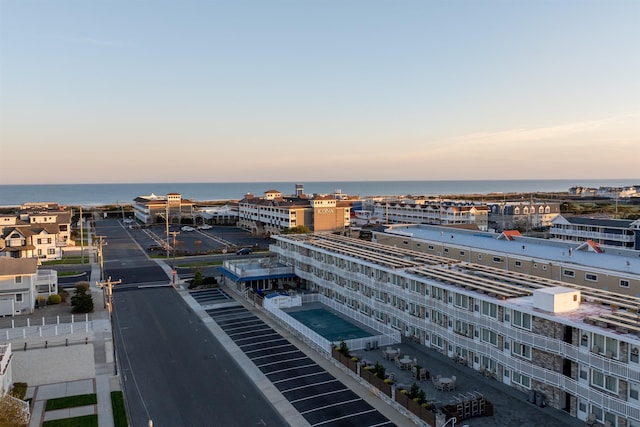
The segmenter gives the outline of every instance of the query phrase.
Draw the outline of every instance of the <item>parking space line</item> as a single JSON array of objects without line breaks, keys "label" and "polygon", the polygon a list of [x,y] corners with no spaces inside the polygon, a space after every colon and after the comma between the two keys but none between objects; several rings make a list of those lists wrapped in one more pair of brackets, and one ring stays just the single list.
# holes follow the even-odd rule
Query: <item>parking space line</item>
[{"label": "parking space line", "polygon": [[371,410],[359,412],[359,413],[345,415],[345,416],[335,418],[328,420],[315,424],[312,425],[313,427],[318,426],[336,421],[345,419],[352,418],[356,416],[373,412],[377,412],[376,411],[375,409],[371,409]]},{"label": "parking space line", "polygon": [[358,401],[362,401],[362,399],[361,398],[358,398],[350,400],[337,402],[336,402],[332,404],[321,407],[316,408],[301,412],[300,413],[304,415],[305,414],[316,411],[321,410],[322,410],[340,405],[346,404]]},{"label": "parking space line", "polygon": [[281,338],[277,338],[277,339],[270,340],[258,342],[253,342],[241,345],[236,343],[240,349],[241,348],[259,344],[263,344],[275,342],[280,341],[287,341]]},{"label": "parking space line", "polygon": [[[322,370],[322,371],[314,373],[292,377],[287,378],[282,380],[272,381],[273,384],[276,384],[284,382],[298,379],[311,377],[314,376],[327,374],[326,371]],[[284,370],[269,372],[266,376],[271,375],[277,373],[284,372],[291,369],[286,369],[288,370]],[[306,365],[293,368],[292,369],[297,369],[306,367],[315,366],[315,364],[311,364],[313,365]]]},{"label": "parking space line", "polygon": [[335,382],[339,382],[338,380],[334,378],[334,379],[322,382],[311,384],[304,385],[302,386],[284,390],[280,390],[282,394],[283,393],[299,390],[301,390],[305,388],[314,387],[319,385],[332,383]]},{"label": "parking space line", "polygon": [[336,393],[347,391],[351,391],[350,389],[345,387],[346,388],[340,389],[318,394],[314,394],[309,396],[293,400],[290,400],[290,403],[295,404],[293,403],[298,403],[306,400],[318,398],[317,397],[325,396]]},{"label": "parking space line", "polygon": [[[251,359],[253,361],[263,358],[271,357],[288,354],[299,352],[302,353],[299,349],[295,349],[290,351],[286,351],[279,353],[272,353],[267,355],[261,356],[257,356]],[[282,360],[278,360],[278,363],[282,363]]]},{"label": "parking space line", "polygon": [[245,353],[253,353],[255,352],[267,350],[273,348],[278,348],[290,346],[293,347],[293,345],[289,343],[287,343],[287,344],[279,346],[270,347],[262,349],[255,350],[245,351]]},{"label": "parking space line", "polygon": [[[280,364],[282,363],[282,360],[277,360],[277,361],[261,364],[260,365],[256,364],[257,367],[259,368],[269,366],[269,365]],[[301,360],[308,358],[307,356],[302,356],[302,357],[290,359],[287,359],[288,362],[292,361]],[[273,372],[269,372],[270,375]]]}]

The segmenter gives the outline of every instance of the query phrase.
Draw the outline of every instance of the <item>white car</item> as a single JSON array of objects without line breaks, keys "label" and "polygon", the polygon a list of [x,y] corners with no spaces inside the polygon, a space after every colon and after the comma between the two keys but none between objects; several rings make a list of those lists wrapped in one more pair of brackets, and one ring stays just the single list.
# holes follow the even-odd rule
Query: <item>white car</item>
[{"label": "white car", "polygon": [[182,228],[181,226],[181,231],[186,232],[191,232],[196,230],[192,227],[188,226],[183,226]]},{"label": "white car", "polygon": [[212,229],[212,226],[207,224],[202,225],[198,226],[198,229],[203,230],[207,230]]}]

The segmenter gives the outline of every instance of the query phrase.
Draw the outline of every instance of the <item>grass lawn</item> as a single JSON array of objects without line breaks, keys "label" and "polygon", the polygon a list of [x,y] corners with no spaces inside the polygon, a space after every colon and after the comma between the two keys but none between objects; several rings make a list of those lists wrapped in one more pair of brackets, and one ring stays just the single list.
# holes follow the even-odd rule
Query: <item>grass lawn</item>
[{"label": "grass lawn", "polygon": [[113,413],[114,423],[114,427],[128,427],[128,424],[122,391],[111,391],[111,400]]},{"label": "grass lawn", "polygon": [[182,268],[190,268],[204,266],[213,266],[222,265],[224,261],[220,260],[216,260],[216,261],[203,262],[185,263],[181,263],[176,265],[177,267]]},{"label": "grass lawn", "polygon": [[98,427],[98,418],[96,414],[85,416],[65,419],[44,421],[42,425],[44,427]]},{"label": "grass lawn", "polygon": [[[60,260],[56,260],[46,261],[42,262],[42,265],[53,265],[76,264],[81,264],[82,262],[82,257],[80,256],[70,256],[68,257],[64,257]],[[84,263],[89,264],[90,262],[90,257],[85,255],[84,259]]]},{"label": "grass lawn", "polygon": [[91,405],[97,403],[97,399],[96,394],[87,394],[83,395],[78,395],[52,399],[47,399],[46,404],[45,411],[61,409],[75,407]]}]

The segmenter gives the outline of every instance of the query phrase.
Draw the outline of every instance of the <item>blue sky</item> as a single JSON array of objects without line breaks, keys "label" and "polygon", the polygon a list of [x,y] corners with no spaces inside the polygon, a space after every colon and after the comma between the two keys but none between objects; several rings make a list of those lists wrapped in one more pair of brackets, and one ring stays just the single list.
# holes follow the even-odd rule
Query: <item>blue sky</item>
[{"label": "blue sky", "polygon": [[98,0],[0,0],[0,159],[4,168],[0,183],[300,181],[381,180],[640,178],[640,24],[640,1],[537,1],[436,1],[228,0],[224,1]]}]

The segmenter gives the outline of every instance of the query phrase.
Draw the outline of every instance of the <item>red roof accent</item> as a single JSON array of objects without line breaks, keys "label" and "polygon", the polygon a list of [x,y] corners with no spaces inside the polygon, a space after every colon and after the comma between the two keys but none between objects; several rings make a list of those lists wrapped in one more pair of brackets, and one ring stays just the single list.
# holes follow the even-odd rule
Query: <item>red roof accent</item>
[{"label": "red roof accent", "polygon": [[589,245],[591,249],[598,253],[602,253],[604,252],[600,247],[597,242],[596,242],[592,240],[588,240],[585,242]]},{"label": "red roof accent", "polygon": [[502,234],[504,235],[506,239],[510,241],[513,240],[514,237],[521,236],[521,233],[517,230],[504,230]]}]

